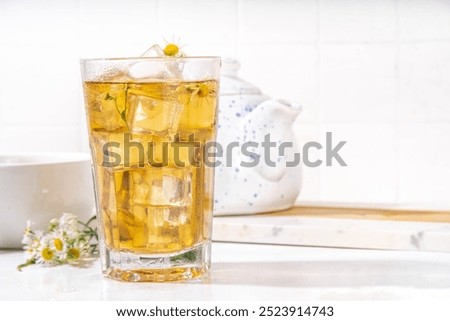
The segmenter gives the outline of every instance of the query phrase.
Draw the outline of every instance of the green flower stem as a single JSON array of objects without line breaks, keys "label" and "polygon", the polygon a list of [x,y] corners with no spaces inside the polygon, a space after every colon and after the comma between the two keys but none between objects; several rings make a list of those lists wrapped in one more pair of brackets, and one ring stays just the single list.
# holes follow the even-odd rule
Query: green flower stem
[{"label": "green flower stem", "polygon": [[17,268],[21,273],[22,271],[22,269],[26,267],[31,265],[36,264],[36,260],[33,258],[28,260],[24,263],[17,266]]}]

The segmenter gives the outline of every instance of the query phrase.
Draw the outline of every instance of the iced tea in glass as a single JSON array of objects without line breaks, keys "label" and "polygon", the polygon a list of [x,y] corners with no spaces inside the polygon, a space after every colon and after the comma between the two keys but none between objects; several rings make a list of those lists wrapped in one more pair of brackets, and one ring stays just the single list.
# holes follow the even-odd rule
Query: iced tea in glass
[{"label": "iced tea in glass", "polygon": [[204,165],[205,146],[214,141],[216,132],[220,59],[216,57],[187,57],[181,58],[167,57],[163,58],[92,59],[81,60],[86,111],[92,156],[100,234],[102,270],[105,275],[111,278],[126,281],[173,281],[200,278],[208,274],[210,263],[211,224],[213,201],[213,168]]}]

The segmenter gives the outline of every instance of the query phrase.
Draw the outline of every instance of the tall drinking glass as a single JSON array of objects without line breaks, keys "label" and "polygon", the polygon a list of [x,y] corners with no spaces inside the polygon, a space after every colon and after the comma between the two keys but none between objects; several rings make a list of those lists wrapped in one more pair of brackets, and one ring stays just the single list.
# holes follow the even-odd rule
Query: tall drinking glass
[{"label": "tall drinking glass", "polygon": [[100,241],[100,252],[103,274],[108,277],[124,281],[174,281],[204,277],[208,272],[210,264],[211,227],[213,199],[213,166],[205,166],[205,150],[214,141],[216,132],[220,59],[216,57],[203,57],[100,59],[81,60],[83,85],[95,184]]}]

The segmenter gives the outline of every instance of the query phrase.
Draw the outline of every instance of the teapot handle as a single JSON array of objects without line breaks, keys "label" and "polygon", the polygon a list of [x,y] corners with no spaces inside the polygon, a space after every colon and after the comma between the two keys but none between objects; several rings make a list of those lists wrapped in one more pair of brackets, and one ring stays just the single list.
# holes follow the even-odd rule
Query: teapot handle
[{"label": "teapot handle", "polygon": [[[240,141],[242,147],[245,142],[254,142],[258,144],[258,147],[249,148],[249,150],[258,155],[259,159],[258,165],[256,165],[256,170],[260,176],[269,181],[278,181],[285,175],[286,171],[285,161],[287,155],[280,155],[279,145],[283,142],[288,142],[293,140],[292,125],[302,108],[297,104],[287,102],[273,99],[269,99],[261,103],[242,119],[240,134],[241,134]],[[261,144],[266,140],[271,142],[271,144],[276,143],[276,146],[265,148]],[[271,150],[266,156],[264,150]],[[243,154],[240,159],[244,159]],[[270,158],[266,161],[269,154]],[[289,152],[288,148],[285,152]],[[269,134],[271,136],[265,137]]]}]

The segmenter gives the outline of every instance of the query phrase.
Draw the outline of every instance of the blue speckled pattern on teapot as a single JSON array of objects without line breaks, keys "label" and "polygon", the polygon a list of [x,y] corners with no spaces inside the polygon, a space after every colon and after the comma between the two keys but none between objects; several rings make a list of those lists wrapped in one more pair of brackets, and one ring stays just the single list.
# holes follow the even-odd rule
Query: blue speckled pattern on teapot
[{"label": "blue speckled pattern on teapot", "polygon": [[282,142],[293,142],[294,148],[286,149],[285,155],[280,155],[277,148],[271,148],[271,159],[277,164],[273,168],[263,162],[262,147],[249,149],[262,157],[256,167],[241,167],[241,161],[251,161],[249,157],[241,153],[240,148],[233,148],[231,157],[223,157],[217,158],[223,163],[215,170],[215,189],[214,214],[245,214],[266,212],[285,209],[293,205],[301,188],[301,170],[300,165],[295,167],[286,167],[286,160],[292,159],[295,148],[294,134],[292,129],[292,125],[301,110],[301,106],[286,101],[272,99],[262,94],[258,88],[238,78],[237,73],[240,64],[236,60],[224,59],[222,69],[220,96],[219,116],[217,141],[223,146],[225,156],[227,146],[233,142],[238,142],[240,147],[246,142],[257,142],[260,146],[266,134],[270,134],[272,142],[276,142],[277,146]]}]

